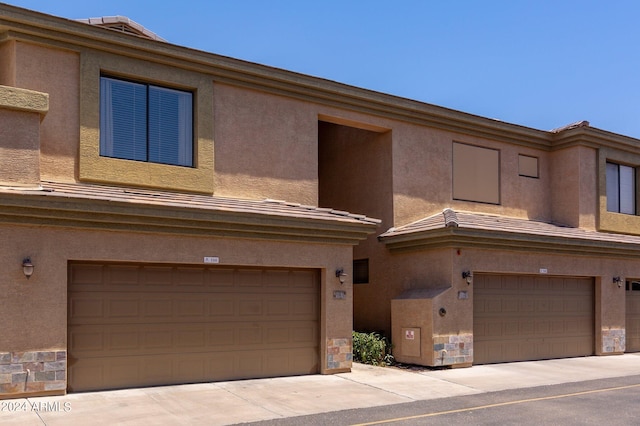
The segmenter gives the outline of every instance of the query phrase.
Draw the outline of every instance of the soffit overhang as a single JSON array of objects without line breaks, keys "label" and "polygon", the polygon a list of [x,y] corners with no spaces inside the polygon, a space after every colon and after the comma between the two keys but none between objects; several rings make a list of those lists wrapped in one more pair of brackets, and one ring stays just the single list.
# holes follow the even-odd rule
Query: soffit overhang
[{"label": "soffit overhang", "polygon": [[36,189],[0,187],[0,223],[27,225],[52,226],[115,231],[145,232],[190,235],[194,236],[263,239],[286,241],[354,245],[375,231],[380,221],[369,217],[331,209],[308,206],[276,200],[250,200],[96,185],[43,182],[42,187]]},{"label": "soffit overhang", "polygon": [[377,237],[391,252],[398,253],[445,248],[476,248],[480,249],[533,252],[541,252],[557,254],[640,259],[640,237],[620,234],[612,234],[575,228],[559,224],[524,219],[464,212],[457,212],[446,208],[442,214],[434,215],[401,227],[391,229]]}]

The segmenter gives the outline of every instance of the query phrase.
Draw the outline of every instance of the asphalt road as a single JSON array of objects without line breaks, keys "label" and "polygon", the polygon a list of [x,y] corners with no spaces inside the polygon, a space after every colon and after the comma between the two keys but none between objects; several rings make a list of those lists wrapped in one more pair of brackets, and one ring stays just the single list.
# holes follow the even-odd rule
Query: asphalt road
[{"label": "asphalt road", "polygon": [[640,375],[589,381],[488,393],[360,409],[349,410],[251,423],[256,426],[321,425],[456,425],[460,424],[479,425],[602,425],[640,425]]}]

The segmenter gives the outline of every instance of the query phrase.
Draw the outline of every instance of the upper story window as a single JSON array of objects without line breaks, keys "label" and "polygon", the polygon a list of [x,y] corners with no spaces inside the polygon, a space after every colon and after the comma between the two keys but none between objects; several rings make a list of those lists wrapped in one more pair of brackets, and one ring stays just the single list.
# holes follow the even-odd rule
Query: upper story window
[{"label": "upper story window", "polygon": [[193,93],[163,87],[105,77],[100,78],[100,156],[157,163],[193,167]]},{"label": "upper story window", "polygon": [[496,204],[500,204],[500,151],[493,149],[453,142],[453,198],[459,200],[472,201]]},{"label": "upper story window", "polygon": [[607,162],[606,165],[606,183],[607,211],[635,215],[636,213],[636,173],[633,167]]}]

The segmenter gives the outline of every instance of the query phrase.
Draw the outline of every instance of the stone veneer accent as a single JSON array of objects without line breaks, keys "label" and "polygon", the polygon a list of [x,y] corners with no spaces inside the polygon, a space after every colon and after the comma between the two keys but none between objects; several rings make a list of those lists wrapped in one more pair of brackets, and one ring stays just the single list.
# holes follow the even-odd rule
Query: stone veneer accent
[{"label": "stone veneer accent", "polygon": [[352,361],[353,357],[352,352],[352,343],[351,339],[345,338],[341,338],[337,339],[327,339],[327,369],[350,369],[352,366]]},{"label": "stone veneer accent", "polygon": [[625,352],[626,348],[626,338],[625,329],[602,329],[602,354],[611,353],[620,353]]},{"label": "stone veneer accent", "polygon": [[[433,337],[434,366],[442,366],[458,364],[471,364],[473,361],[473,334],[463,334],[461,335],[437,335]],[[443,355],[443,350],[446,351]]]},{"label": "stone veneer accent", "polygon": [[66,361],[67,355],[66,350],[52,351],[8,352],[0,352],[0,398],[13,394],[36,393],[55,391],[64,391],[66,387]]}]

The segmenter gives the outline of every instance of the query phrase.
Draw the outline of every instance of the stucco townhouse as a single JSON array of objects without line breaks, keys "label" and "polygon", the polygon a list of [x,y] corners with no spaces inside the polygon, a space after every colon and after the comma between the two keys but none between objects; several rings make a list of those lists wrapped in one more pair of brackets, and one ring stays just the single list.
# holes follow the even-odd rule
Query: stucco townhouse
[{"label": "stucco townhouse", "polygon": [[0,398],[167,384],[350,371],[352,330],[379,331],[392,339],[396,360],[432,366],[459,366],[504,361],[621,353],[640,350],[640,220],[637,199],[640,141],[578,123],[553,131],[542,131],[171,44],[127,17],[111,17],[72,21],[0,3]]}]

